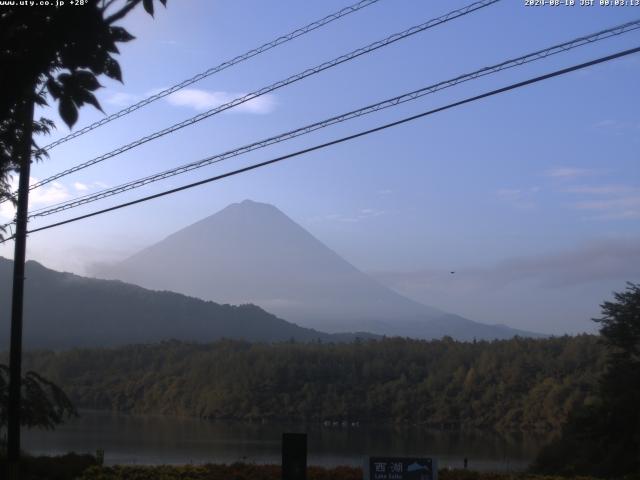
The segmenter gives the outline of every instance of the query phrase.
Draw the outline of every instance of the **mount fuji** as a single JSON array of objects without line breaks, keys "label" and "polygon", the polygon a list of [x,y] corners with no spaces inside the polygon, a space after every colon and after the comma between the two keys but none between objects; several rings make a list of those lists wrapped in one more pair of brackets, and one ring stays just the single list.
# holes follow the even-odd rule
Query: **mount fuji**
[{"label": "mount fuji", "polygon": [[169,236],[119,263],[94,269],[93,274],[102,278],[117,279],[151,289],[172,291],[220,303],[241,304],[252,303],[290,322],[327,332],[367,331],[375,334],[431,339],[447,335],[459,340],[510,338],[514,336],[540,336],[534,333],[513,329],[503,325],[490,325],[476,322],[409,299],[381,284],[349,263],[274,206],[247,200],[227,206],[222,210]]}]

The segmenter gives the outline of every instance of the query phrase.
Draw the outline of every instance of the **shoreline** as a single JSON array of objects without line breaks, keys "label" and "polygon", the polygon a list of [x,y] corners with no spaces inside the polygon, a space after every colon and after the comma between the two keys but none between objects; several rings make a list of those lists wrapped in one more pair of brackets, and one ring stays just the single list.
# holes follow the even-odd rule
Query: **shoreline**
[{"label": "shoreline", "polygon": [[80,411],[82,417],[60,426],[54,431],[24,431],[24,449],[36,455],[60,455],[71,451],[95,454],[98,449],[105,450],[105,465],[180,465],[214,463],[253,462],[257,464],[277,464],[281,458],[281,435],[285,432],[306,432],[308,436],[308,464],[329,467],[341,465],[361,466],[364,457],[379,455],[403,456],[427,456],[438,458],[442,467],[462,468],[465,456],[469,459],[469,467],[482,471],[523,471],[535,457],[541,444],[536,437],[518,435],[507,437],[484,431],[464,432],[435,431],[420,427],[415,428],[395,427],[325,428],[317,424],[281,423],[267,425],[233,421],[210,421],[187,417],[178,418],[160,415],[114,414],[108,411]]},{"label": "shoreline", "polygon": [[[121,465],[105,466],[99,465],[95,457],[88,455],[67,454],[59,457],[29,457],[23,465],[23,472],[35,480],[42,480],[54,477],[59,480],[94,480],[150,480],[158,478],[165,480],[281,480],[281,466],[276,464],[260,464],[236,462],[228,464],[216,463],[197,465],[158,465],[154,466],[130,465]],[[526,472],[483,472],[467,469],[441,469],[437,470],[439,480],[553,480],[561,477],[539,475]],[[363,471],[361,467],[345,466],[328,467],[308,466],[307,471],[307,480],[363,480]],[[572,478],[588,479],[591,477],[565,477],[565,480]]]}]

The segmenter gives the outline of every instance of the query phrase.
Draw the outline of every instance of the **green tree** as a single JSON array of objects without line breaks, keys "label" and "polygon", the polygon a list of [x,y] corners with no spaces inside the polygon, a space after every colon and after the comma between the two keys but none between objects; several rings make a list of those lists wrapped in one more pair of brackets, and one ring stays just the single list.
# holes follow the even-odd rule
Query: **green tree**
[{"label": "green tree", "polygon": [[[102,109],[93,92],[101,86],[97,79],[100,74],[122,82],[121,68],[113,56],[118,53],[117,44],[135,39],[127,30],[115,24],[140,4],[153,16],[154,0],[86,0],[84,4],[72,7],[32,6],[2,6],[0,12],[0,199],[15,200],[10,190],[11,175],[18,171],[24,143],[31,144],[34,158],[39,159],[46,155],[32,140],[32,134],[48,134],[54,126],[51,120],[43,117],[34,120],[30,118],[30,105],[46,106],[48,99],[56,100],[61,118],[70,128],[77,122],[79,108],[87,104]],[[157,0],[165,6],[167,0]],[[31,123],[33,128],[26,128]]]},{"label": "green tree", "polygon": [[[32,371],[26,373],[22,380],[21,424],[29,428],[53,429],[67,418],[77,415],[76,409],[62,389],[47,379]],[[8,384],[9,370],[7,366],[0,364],[0,433],[7,426],[7,416]]]},{"label": "green tree", "polygon": [[[0,201],[8,199],[17,204],[12,309],[10,380],[7,404],[9,477],[17,479],[19,468],[19,420],[23,414],[20,362],[22,345],[21,333],[22,287],[24,275],[30,166],[33,158],[37,160],[47,155],[33,140],[34,134],[48,134],[54,126],[52,120],[42,117],[34,120],[34,108],[47,106],[48,99],[57,102],[60,116],[70,128],[77,122],[79,109],[86,104],[102,109],[93,92],[101,86],[96,77],[103,75],[122,81],[121,68],[113,56],[119,52],[116,44],[129,41],[135,38],[123,28],[114,24],[141,4],[151,16],[154,10],[154,0],[84,0],[78,5],[55,6],[45,5],[3,5],[0,11]],[[42,414],[45,422],[54,418],[47,415],[46,403],[34,403],[34,414]],[[19,173],[19,185],[17,198],[10,190],[12,173]],[[27,389],[43,379],[35,374],[25,377]],[[42,392],[42,388],[32,391],[32,396]],[[4,232],[5,226],[0,226],[0,237]],[[167,0],[158,0],[164,5]]]},{"label": "green tree", "polygon": [[615,301],[602,303],[602,317],[594,320],[600,324],[601,341],[607,346],[607,368],[600,378],[598,398],[574,410],[563,427],[560,437],[541,452],[533,467],[537,471],[544,473],[576,474],[615,477],[640,472],[640,285],[629,283],[626,291],[614,294]]}]

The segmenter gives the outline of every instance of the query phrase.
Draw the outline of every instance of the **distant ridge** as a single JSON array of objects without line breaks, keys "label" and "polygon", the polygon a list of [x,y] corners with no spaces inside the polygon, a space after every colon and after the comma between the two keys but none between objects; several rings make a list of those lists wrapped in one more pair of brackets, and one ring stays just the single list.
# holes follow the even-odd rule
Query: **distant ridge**
[{"label": "distant ridge", "polygon": [[[139,343],[151,343],[172,339],[205,343],[222,338],[268,342],[289,341],[349,341],[359,337],[372,337],[366,334],[329,335],[287,322],[253,305],[221,305],[167,291],[153,291],[118,281],[92,279],[48,269],[36,262],[28,261],[26,267],[26,282],[24,328],[24,343],[27,348],[63,349],[74,347],[103,347]],[[12,261],[0,256],[0,313],[3,320],[0,324],[0,351],[9,346],[9,331]]]},{"label": "distant ridge", "polygon": [[228,206],[222,210],[173,234],[118,264],[94,271],[97,276],[122,280],[149,288],[171,290],[204,299],[233,304],[253,303],[287,320],[303,326],[330,332],[367,331],[382,335],[422,338],[439,338],[448,335],[461,340],[510,338],[514,336],[540,336],[536,334],[498,325],[486,325],[415,302],[384,286],[349,263],[272,205],[246,200]]}]

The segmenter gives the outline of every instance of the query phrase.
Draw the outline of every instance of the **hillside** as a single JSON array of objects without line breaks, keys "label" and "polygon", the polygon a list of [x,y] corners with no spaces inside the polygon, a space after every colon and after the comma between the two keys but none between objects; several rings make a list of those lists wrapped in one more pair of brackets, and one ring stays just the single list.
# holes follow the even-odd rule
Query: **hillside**
[{"label": "hillside", "polygon": [[253,303],[287,320],[303,326],[330,332],[365,331],[383,335],[419,338],[438,338],[448,335],[461,340],[510,338],[515,335],[536,337],[533,333],[512,329],[502,325],[486,325],[418,303],[384,286],[346,261],[274,206],[247,200],[234,204],[173,234],[116,265],[99,268],[94,272],[97,276],[122,280],[149,288],[174,291],[213,301],[236,304]]},{"label": "hillside", "polygon": [[[293,339],[300,341],[322,340],[327,341],[353,340],[354,335],[331,335],[298,326],[283,320],[253,305],[222,305],[166,291],[153,291],[118,281],[98,280],[52,270],[30,260],[26,266],[24,340],[26,348],[57,348],[107,346],[153,342],[171,339],[190,341],[209,342],[223,337],[266,342]],[[10,319],[10,302],[12,261],[0,257],[0,311],[4,319]],[[10,322],[4,321],[0,330],[0,344],[4,350],[8,344]]]},{"label": "hillside", "polygon": [[31,368],[60,384],[80,408],[105,409],[126,412],[197,416],[207,418],[249,420],[353,421],[383,423],[391,422],[451,427],[475,427],[502,430],[556,430],[574,407],[593,400],[597,378],[604,367],[604,349],[596,336],[584,336],[546,339],[518,339],[488,342],[423,341],[398,339],[335,344],[296,343],[261,344],[223,340],[208,345],[173,342],[108,349],[75,350],[57,353],[43,352],[26,354],[24,368]]}]

